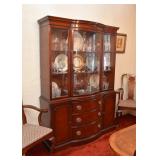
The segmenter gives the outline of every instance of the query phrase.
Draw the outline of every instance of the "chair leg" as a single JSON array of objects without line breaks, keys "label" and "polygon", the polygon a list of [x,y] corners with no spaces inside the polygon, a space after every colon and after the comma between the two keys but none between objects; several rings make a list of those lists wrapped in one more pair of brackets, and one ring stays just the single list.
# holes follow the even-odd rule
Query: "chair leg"
[{"label": "chair leg", "polygon": [[50,153],[51,152],[54,150],[55,138],[53,137],[48,140],[43,141],[44,145],[46,146]]},{"label": "chair leg", "polygon": [[55,143],[55,137],[52,137],[51,141],[50,152],[53,152],[54,151]]},{"label": "chair leg", "polygon": [[122,116],[122,111],[121,110],[117,110],[116,114],[116,118],[118,118]]},{"label": "chair leg", "polygon": [[119,119],[122,115],[122,111],[121,110],[117,110],[116,114],[116,118],[115,122],[117,129],[119,126]]}]

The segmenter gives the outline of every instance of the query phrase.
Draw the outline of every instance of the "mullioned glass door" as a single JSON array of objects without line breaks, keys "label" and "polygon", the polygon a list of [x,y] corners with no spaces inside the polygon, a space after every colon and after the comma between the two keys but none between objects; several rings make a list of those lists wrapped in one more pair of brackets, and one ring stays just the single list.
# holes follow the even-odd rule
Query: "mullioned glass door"
[{"label": "mullioned glass door", "polygon": [[51,43],[51,92],[52,98],[56,98],[66,96],[68,96],[69,92],[69,74],[68,53],[69,55],[68,48],[68,30],[66,29],[58,29],[54,28],[53,30],[52,28]]},{"label": "mullioned glass door", "polygon": [[100,36],[95,32],[91,32],[79,30],[73,32],[73,53],[72,57],[73,67],[73,95],[76,96],[80,95],[91,94],[99,91],[100,89],[100,84],[99,86],[100,80],[100,56],[97,51],[97,44],[101,45],[100,44],[99,39],[100,41]]}]

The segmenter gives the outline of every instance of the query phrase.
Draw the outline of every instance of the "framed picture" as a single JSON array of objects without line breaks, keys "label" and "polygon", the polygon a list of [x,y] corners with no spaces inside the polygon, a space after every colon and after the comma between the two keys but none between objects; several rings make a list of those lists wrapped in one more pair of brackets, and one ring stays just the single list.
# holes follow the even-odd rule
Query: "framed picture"
[{"label": "framed picture", "polygon": [[125,52],[126,42],[127,35],[126,34],[118,33],[117,32],[116,43],[116,53],[124,53]]}]

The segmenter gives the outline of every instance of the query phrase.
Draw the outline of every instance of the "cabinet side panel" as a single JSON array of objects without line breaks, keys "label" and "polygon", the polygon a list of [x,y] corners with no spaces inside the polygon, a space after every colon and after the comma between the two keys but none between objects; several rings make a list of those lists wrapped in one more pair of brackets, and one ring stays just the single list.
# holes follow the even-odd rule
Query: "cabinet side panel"
[{"label": "cabinet side panel", "polygon": [[41,74],[40,72],[41,84],[41,96],[46,98],[49,99],[50,99],[50,68],[49,61],[50,63],[49,44],[49,34],[50,30],[49,26],[46,25],[46,26],[41,27],[40,25],[40,68]]},{"label": "cabinet side panel", "polygon": [[113,93],[115,92],[104,95],[103,112],[104,112],[103,123],[104,128],[110,127],[113,123],[114,121],[115,105],[115,93]]},{"label": "cabinet side panel", "polygon": [[111,62],[112,70],[112,74],[110,78],[111,78],[111,88],[114,89],[115,74],[115,69],[116,55],[116,34],[115,32],[112,36],[112,37],[111,41],[112,45],[113,50],[112,48],[113,53],[112,51]]},{"label": "cabinet side panel", "polygon": [[48,102],[41,98],[40,99],[40,108],[44,109],[48,109],[48,112],[47,113],[43,113],[41,118],[42,126],[45,126],[50,128],[51,127],[50,122],[50,120],[51,116],[50,118],[51,113],[50,106]]}]

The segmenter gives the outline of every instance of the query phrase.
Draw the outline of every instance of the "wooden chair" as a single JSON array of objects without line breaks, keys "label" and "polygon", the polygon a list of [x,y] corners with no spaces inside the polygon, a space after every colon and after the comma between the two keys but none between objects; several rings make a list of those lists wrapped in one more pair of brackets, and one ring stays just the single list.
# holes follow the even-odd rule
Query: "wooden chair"
[{"label": "wooden chair", "polygon": [[123,74],[121,77],[121,88],[119,88],[116,92],[118,96],[117,111],[117,117],[121,116],[122,115],[122,111],[125,110],[136,110],[136,77],[135,75],[127,74]]},{"label": "wooden chair", "polygon": [[[22,131],[22,155],[25,155],[28,150],[33,147],[39,143],[46,141],[44,140],[52,139],[51,145],[49,146],[48,144],[48,148],[52,151],[54,147],[54,141],[53,130],[50,128],[45,127],[41,126],[41,117],[42,113],[44,113],[48,111],[45,109],[40,109],[34,106],[29,105],[25,105],[23,106],[22,107],[22,118],[23,122]],[[34,117],[35,120],[34,123],[32,122]],[[31,120],[31,115],[33,115],[32,119]],[[35,114],[30,114],[33,113]],[[37,122],[36,120],[37,118]]]}]

